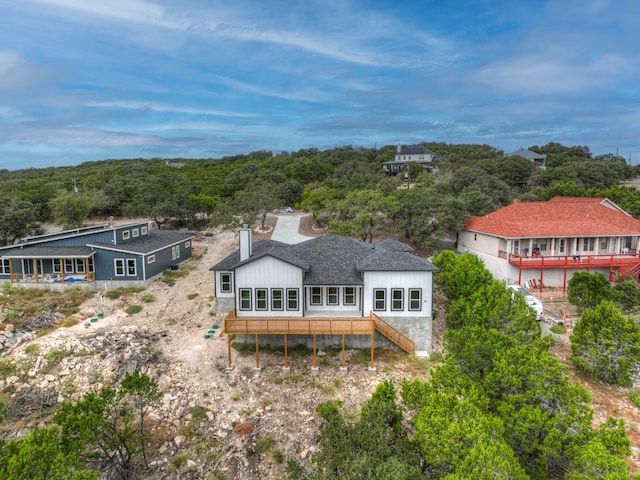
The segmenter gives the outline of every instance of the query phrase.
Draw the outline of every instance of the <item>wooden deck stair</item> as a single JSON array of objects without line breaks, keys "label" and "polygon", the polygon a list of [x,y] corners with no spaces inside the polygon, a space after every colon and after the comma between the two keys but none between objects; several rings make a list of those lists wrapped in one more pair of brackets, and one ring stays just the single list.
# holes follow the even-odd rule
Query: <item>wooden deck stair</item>
[{"label": "wooden deck stair", "polygon": [[415,354],[415,343],[406,336],[390,325],[377,315],[371,311],[370,316],[375,326],[375,330],[409,354]]}]

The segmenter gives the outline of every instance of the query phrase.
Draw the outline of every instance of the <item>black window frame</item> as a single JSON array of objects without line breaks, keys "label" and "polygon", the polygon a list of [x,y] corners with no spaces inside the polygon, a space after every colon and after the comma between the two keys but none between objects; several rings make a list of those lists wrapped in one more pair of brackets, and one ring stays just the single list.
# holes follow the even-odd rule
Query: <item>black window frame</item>
[{"label": "black window frame", "polygon": [[[238,298],[239,298],[238,305],[239,310],[248,311],[252,310],[252,288],[243,288],[239,289]],[[246,293],[246,296],[243,295]]]},{"label": "black window frame", "polygon": [[[254,288],[255,298],[255,311],[264,311],[268,310],[269,302],[268,288]],[[261,294],[264,294],[264,297],[261,297]]]},{"label": "black window frame", "polygon": [[284,310],[284,290],[280,288],[272,288],[271,291],[271,309],[275,311],[280,311]]},{"label": "black window frame", "polygon": [[[373,292],[373,310],[376,311],[386,311],[386,289],[374,289]],[[378,298],[378,293],[382,293],[382,298]],[[380,307],[378,302],[382,301],[382,307]]]},{"label": "black window frame", "polygon": [[[391,311],[400,311],[404,310],[404,289],[392,288],[391,291],[391,299],[390,297],[391,305]],[[398,298],[396,298],[396,294],[400,294]]]},{"label": "black window frame", "polygon": [[[220,292],[223,293],[230,293],[233,291],[232,278],[232,274],[230,273],[221,273],[220,276]],[[228,277],[227,281],[224,277]]]},{"label": "black window frame", "polygon": [[[288,288],[286,291],[286,303],[288,311],[299,311],[299,289],[295,288]],[[295,302],[295,307],[293,307],[291,302]],[[291,294],[294,294],[292,298]]]},{"label": "black window frame", "polygon": [[310,306],[319,306],[323,305],[322,300],[322,291],[323,291],[322,287],[310,287],[309,290],[309,302]]},{"label": "black window frame", "polygon": [[[356,291],[356,287],[343,287],[343,304],[346,306],[354,306],[357,304]],[[353,297],[353,300],[351,301],[348,300],[348,297]],[[352,293],[347,293],[350,288]]]},{"label": "black window frame", "polygon": [[[411,288],[413,289],[409,289],[409,310],[412,311],[421,311],[422,309],[422,289],[420,288]],[[418,298],[416,299],[413,298],[413,293],[415,292],[419,293],[418,294]],[[413,307],[415,302],[417,302],[418,307],[417,308]]]},{"label": "black window frame", "polygon": [[[331,306],[335,306],[339,305],[340,295],[340,291],[339,287],[335,286],[328,286],[330,287],[326,287],[326,299],[327,303],[326,304]],[[335,289],[335,293],[331,293],[333,289]],[[334,299],[333,301],[330,299]]]}]

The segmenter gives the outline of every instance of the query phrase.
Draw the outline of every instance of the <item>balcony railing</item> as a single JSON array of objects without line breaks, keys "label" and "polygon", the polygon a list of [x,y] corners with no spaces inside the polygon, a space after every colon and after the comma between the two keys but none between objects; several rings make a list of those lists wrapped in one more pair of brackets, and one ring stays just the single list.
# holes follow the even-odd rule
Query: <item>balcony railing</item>
[{"label": "balcony railing", "polygon": [[523,256],[503,251],[499,251],[500,258],[507,259],[509,263],[522,269],[561,268],[574,269],[607,268],[617,267],[622,270],[630,269],[640,263],[640,258],[635,251],[630,249],[628,254],[606,254],[596,255],[586,254],[564,255],[547,255]]}]

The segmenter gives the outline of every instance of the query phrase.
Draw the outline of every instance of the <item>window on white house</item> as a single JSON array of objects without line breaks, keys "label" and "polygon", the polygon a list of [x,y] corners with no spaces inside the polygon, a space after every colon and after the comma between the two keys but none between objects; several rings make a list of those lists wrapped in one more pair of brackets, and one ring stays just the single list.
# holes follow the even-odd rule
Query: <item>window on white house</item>
[{"label": "window on white house", "polygon": [[566,239],[560,239],[559,244],[559,253],[563,254],[565,253],[566,245]]},{"label": "window on white house", "polygon": [[592,237],[585,237],[583,240],[583,251],[587,252],[590,251],[594,251],[595,245],[595,239]]},{"label": "window on white house", "polygon": [[422,303],[421,300],[421,289],[409,289],[409,310],[413,311],[417,311],[421,310]]},{"label": "window on white house", "polygon": [[251,310],[251,289],[240,289],[240,310]]},{"label": "window on white house", "polygon": [[287,310],[298,310],[298,289],[287,289]]},{"label": "window on white house", "polygon": [[624,237],[624,242],[625,248],[631,248],[632,246],[632,237],[630,236],[626,236],[628,237]]},{"label": "window on white house", "polygon": [[125,274],[124,259],[116,259],[114,260],[115,270],[115,275],[118,276],[124,276]]},{"label": "window on white house", "polygon": [[224,293],[228,293],[232,292],[232,288],[231,275],[230,273],[222,273],[220,276],[220,291]]},{"label": "window on white house", "polygon": [[355,287],[344,287],[344,305],[347,305],[352,306],[356,304]]},{"label": "window on white house", "polygon": [[271,306],[272,310],[283,310],[283,290],[281,289],[272,289],[271,292]]},{"label": "window on white house", "polygon": [[339,303],[339,288],[337,287],[327,287],[327,305],[338,305]]},{"label": "window on white house", "polygon": [[322,305],[322,288],[320,287],[311,287],[310,290],[310,305]]},{"label": "window on white house", "polygon": [[384,289],[375,289],[374,292],[374,310],[378,311],[385,310],[386,310],[386,290]]},{"label": "window on white house", "polygon": [[147,263],[149,264],[154,263],[156,259],[155,255],[151,255],[147,257]]},{"label": "window on white house", "polygon": [[520,243],[519,239],[515,239],[517,240],[513,240],[512,247],[512,253],[518,255],[519,253]]},{"label": "window on white house", "polygon": [[541,240],[540,238],[540,250],[542,251],[546,251],[547,249],[547,240],[546,238],[542,238]]},{"label": "window on white house", "polygon": [[403,290],[401,289],[393,289],[391,290],[391,294],[392,300],[391,309],[395,311],[399,311],[404,309],[403,300]]},{"label": "window on white house", "polygon": [[605,252],[608,246],[608,237],[601,237],[600,242],[600,250]]},{"label": "window on white house", "polygon": [[130,237],[130,233],[127,229],[127,231],[122,231],[122,239],[125,240],[129,239]]},{"label": "window on white house", "polygon": [[267,289],[257,289],[255,290],[256,300],[256,310],[267,310],[268,308],[268,302]]},{"label": "window on white house", "polygon": [[127,275],[130,276],[136,276],[137,272],[137,269],[136,265],[137,263],[135,259],[127,259]]}]

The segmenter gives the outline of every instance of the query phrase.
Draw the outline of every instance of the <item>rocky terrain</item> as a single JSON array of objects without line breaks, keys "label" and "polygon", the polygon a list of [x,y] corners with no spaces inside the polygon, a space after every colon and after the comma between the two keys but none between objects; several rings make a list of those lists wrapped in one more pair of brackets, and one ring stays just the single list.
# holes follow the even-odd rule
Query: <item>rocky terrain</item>
[{"label": "rocky terrain", "polygon": [[[397,352],[376,351],[376,374],[368,371],[369,352],[348,351],[346,373],[340,372],[340,351],[319,352],[319,373],[311,374],[312,356],[307,352],[290,349],[290,373],[283,373],[283,352],[260,349],[258,371],[254,350],[241,353],[232,348],[232,369],[228,369],[227,342],[219,327],[210,339],[204,337],[214,324],[222,325],[223,315],[216,312],[211,267],[237,247],[237,236],[227,232],[204,232],[194,240],[194,258],[181,266],[180,276],[169,282],[157,281],[144,290],[123,292],[117,299],[102,290],[83,303],[74,326],[50,328],[61,320],[57,314],[40,315],[31,322],[45,336],[33,331],[17,331],[5,323],[0,339],[0,384],[8,420],[0,425],[3,438],[19,437],[35,426],[46,423],[60,401],[80,399],[87,391],[120,381],[126,372],[138,369],[156,379],[163,395],[160,404],[152,410],[148,427],[152,467],[142,478],[161,479],[282,479],[288,459],[307,464],[314,453],[314,437],[322,424],[314,408],[324,400],[342,399],[345,411],[356,412],[381,380],[390,379],[399,387],[403,377],[427,378],[434,362],[413,358]],[[638,471],[640,436],[640,416],[623,389],[595,384],[571,371],[572,378],[585,384],[592,394],[596,422],[603,422],[610,415],[627,417],[628,434],[633,444],[632,471]],[[444,326],[444,303],[435,298],[434,347],[441,349]],[[552,349],[561,362],[569,365],[570,348],[565,340]],[[265,233],[254,229],[254,240],[269,237],[277,218],[270,216]],[[306,235],[323,234],[308,221],[302,221],[301,232]],[[132,305],[141,305],[141,312],[129,315],[124,311]],[[558,312],[566,306],[550,301]]]},{"label": "rocky terrain", "polygon": [[[346,411],[356,411],[381,381],[390,377],[398,386],[405,376],[426,376],[432,363],[395,352],[377,352],[375,375],[368,370],[369,352],[347,351],[348,373],[340,372],[340,351],[319,352],[319,374],[311,374],[312,357],[306,351],[290,351],[290,373],[283,373],[283,353],[260,349],[258,371],[254,350],[242,354],[232,348],[233,369],[228,370],[227,341],[219,327],[211,339],[204,336],[214,324],[222,325],[223,316],[214,310],[213,281],[209,268],[237,247],[237,237],[226,232],[199,236],[194,242],[195,258],[182,265],[181,270],[188,273],[172,282],[156,281],[143,291],[126,293],[112,300],[103,290],[83,304],[76,325],[58,328],[43,336],[25,332],[14,332],[7,326],[4,356],[9,354],[17,370],[0,377],[0,389],[11,393],[6,403],[13,422],[5,422],[3,436],[7,438],[25,434],[27,429],[44,422],[61,401],[79,399],[89,390],[119,381],[126,372],[137,368],[157,380],[164,397],[151,415],[152,470],[144,478],[196,478],[261,479],[282,478],[288,459],[307,463],[314,452],[313,441],[321,422],[314,409],[322,400],[341,399]],[[142,305],[140,313],[129,315],[123,310],[132,305]]]}]

